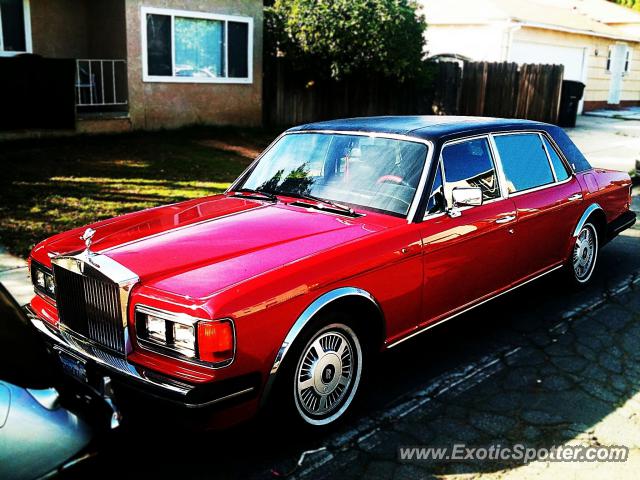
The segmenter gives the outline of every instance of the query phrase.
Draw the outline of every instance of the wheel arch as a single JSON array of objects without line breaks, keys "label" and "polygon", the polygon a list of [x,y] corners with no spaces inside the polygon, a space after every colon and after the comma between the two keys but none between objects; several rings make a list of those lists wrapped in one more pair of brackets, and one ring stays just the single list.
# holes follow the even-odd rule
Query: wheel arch
[{"label": "wheel arch", "polygon": [[260,406],[264,405],[270,394],[278,372],[289,350],[296,340],[309,324],[321,313],[334,309],[351,312],[367,312],[361,317],[370,318],[375,328],[363,330],[366,320],[362,319],[356,320],[358,331],[363,332],[378,346],[383,345],[386,333],[384,314],[379,304],[372,294],[360,288],[354,287],[341,287],[325,293],[311,303],[296,320],[288,332],[276,355],[263,391]]},{"label": "wheel arch", "polygon": [[597,229],[601,241],[604,241],[605,237],[607,222],[605,213],[601,206],[597,203],[593,203],[584,211],[577,224],[572,235],[574,238],[578,236],[585,224],[591,219]]}]

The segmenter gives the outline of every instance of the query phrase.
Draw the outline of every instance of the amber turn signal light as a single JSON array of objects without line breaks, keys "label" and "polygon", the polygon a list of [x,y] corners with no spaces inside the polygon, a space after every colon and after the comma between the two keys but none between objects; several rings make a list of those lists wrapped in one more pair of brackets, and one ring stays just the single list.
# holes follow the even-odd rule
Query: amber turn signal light
[{"label": "amber turn signal light", "polygon": [[231,320],[219,320],[214,322],[204,321],[198,322],[198,356],[200,360],[214,363],[218,363],[232,360],[234,355],[235,341],[235,334],[233,324]]}]

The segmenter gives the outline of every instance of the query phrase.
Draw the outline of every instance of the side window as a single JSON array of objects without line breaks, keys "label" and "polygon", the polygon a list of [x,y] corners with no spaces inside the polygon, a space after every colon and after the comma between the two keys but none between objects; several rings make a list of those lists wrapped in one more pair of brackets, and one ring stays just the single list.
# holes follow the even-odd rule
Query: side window
[{"label": "side window", "polygon": [[545,145],[557,177],[557,181],[561,181],[565,180],[569,177],[569,173],[566,168],[564,164],[554,148],[551,144],[546,137],[543,136],[543,140]]},{"label": "side window", "polygon": [[452,205],[452,190],[457,187],[481,187],[484,201],[499,198],[500,192],[498,179],[492,159],[487,138],[480,138],[445,146],[442,151],[445,183],[444,193],[448,205]]},{"label": "side window", "polygon": [[443,187],[441,168],[439,164],[435,167],[437,168],[432,189],[428,200],[427,209],[427,214],[431,214],[441,212],[445,210],[444,194]]},{"label": "side window", "polygon": [[507,183],[509,194],[549,184],[554,182],[553,173],[539,135],[534,133],[495,135],[495,142],[499,153]]}]

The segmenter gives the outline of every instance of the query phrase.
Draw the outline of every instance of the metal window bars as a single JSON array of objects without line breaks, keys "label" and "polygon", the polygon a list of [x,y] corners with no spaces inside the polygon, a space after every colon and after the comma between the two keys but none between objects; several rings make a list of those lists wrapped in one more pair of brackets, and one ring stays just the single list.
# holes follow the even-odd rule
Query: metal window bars
[{"label": "metal window bars", "polygon": [[76,97],[76,107],[124,106],[128,104],[126,87],[127,83],[127,71],[126,60],[116,59],[76,59],[76,79],[75,83]]}]

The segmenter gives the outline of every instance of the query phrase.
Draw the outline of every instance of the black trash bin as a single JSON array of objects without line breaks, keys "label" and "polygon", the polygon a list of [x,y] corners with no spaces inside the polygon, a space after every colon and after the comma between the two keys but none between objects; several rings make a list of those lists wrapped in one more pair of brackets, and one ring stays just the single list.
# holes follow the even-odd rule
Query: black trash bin
[{"label": "black trash bin", "polygon": [[583,96],[585,85],[584,83],[577,81],[563,80],[562,85],[559,114],[558,121],[558,125],[562,127],[575,127],[577,116],[579,103]]}]

